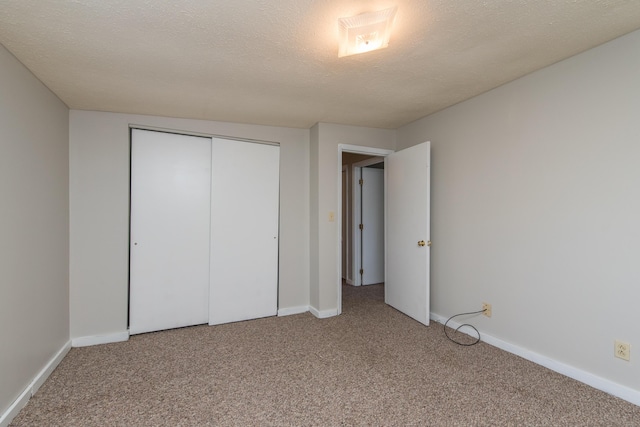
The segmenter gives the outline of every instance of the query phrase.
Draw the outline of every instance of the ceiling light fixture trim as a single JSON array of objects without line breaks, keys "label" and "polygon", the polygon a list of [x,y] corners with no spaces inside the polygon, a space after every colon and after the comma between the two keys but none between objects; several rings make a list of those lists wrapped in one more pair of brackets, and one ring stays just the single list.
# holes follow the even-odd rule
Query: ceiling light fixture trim
[{"label": "ceiling light fixture trim", "polygon": [[366,13],[350,17],[338,18],[339,36],[339,57],[362,53],[387,47],[389,42],[391,29],[396,14],[397,6],[379,11]]}]

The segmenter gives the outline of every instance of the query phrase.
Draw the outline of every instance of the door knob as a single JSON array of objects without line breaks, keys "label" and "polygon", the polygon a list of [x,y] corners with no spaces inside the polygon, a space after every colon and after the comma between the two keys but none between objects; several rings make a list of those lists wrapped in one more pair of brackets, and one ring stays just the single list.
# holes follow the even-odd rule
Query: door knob
[{"label": "door knob", "polygon": [[420,240],[418,243],[418,246],[422,247],[425,246],[425,242],[424,240]]}]

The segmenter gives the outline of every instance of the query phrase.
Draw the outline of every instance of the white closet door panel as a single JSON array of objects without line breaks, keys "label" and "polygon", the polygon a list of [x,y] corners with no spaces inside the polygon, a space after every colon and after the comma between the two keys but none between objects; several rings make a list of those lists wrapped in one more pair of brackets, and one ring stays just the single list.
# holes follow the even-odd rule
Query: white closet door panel
[{"label": "white closet door panel", "polygon": [[219,139],[214,138],[212,143],[211,226],[211,275],[209,324],[218,324],[277,315],[278,245],[279,189],[279,146],[268,145]]},{"label": "white closet door panel", "polygon": [[210,183],[211,139],[143,130],[132,130],[130,273],[130,333],[134,334],[205,323],[208,322],[210,210]]}]

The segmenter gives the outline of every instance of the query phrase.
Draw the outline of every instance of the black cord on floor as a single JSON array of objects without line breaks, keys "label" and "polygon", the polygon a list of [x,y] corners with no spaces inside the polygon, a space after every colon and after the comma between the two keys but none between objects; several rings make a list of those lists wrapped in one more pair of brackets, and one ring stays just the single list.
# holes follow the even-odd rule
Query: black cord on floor
[{"label": "black cord on floor", "polygon": [[464,343],[454,340],[447,332],[446,326],[449,321],[454,318],[459,316],[477,314],[482,313],[487,310],[483,308],[483,310],[472,312],[456,314],[457,315],[452,316],[445,322],[443,327],[445,335],[449,340],[459,345],[464,346],[471,346],[479,343],[481,339],[479,331],[472,325],[468,324],[463,324],[456,328],[454,332],[458,332],[458,330],[464,326],[467,326],[471,328],[476,331],[477,335],[478,335],[475,341],[471,343]]}]

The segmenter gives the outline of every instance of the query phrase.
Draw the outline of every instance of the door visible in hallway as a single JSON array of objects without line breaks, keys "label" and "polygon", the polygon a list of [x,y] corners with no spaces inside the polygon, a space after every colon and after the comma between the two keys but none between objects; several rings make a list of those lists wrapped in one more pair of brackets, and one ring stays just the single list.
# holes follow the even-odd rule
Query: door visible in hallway
[{"label": "door visible in hallway", "polygon": [[362,285],[378,284],[384,282],[385,273],[384,264],[384,168],[362,167],[361,172],[361,240],[361,253]]}]

